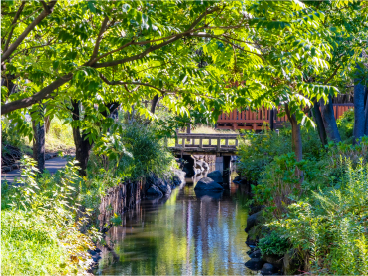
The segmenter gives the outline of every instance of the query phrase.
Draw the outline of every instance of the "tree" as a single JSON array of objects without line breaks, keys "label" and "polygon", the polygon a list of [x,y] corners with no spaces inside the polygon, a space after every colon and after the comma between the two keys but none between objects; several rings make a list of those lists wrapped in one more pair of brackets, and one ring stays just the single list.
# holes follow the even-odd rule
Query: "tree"
[{"label": "tree", "polygon": [[[143,99],[147,100],[159,95],[161,103],[177,113],[190,114],[190,109],[203,113],[210,112],[212,119],[217,119],[222,110],[229,111],[234,108],[248,106],[255,108],[262,106],[275,107],[285,104],[291,117],[295,118],[293,133],[297,133],[301,123],[308,125],[314,124],[305,114],[305,107],[309,108],[322,97],[327,104],[328,94],[335,94],[338,90],[328,82],[336,75],[329,63],[333,46],[325,39],[329,26],[324,25],[325,11],[331,7],[340,8],[341,3],[328,3],[320,8],[314,3],[288,2],[193,2],[185,1],[181,3],[161,2],[106,2],[81,1],[73,3],[59,2],[54,5],[52,14],[45,17],[23,39],[11,56],[3,58],[2,65],[6,68],[2,76],[14,75],[21,92],[2,98],[2,113],[21,123],[20,117],[26,108],[42,100],[48,104],[47,116],[69,116],[61,113],[72,109],[73,102],[79,102],[88,109],[88,120],[84,119],[79,127],[86,133],[85,138],[94,141],[106,127],[100,124],[111,121],[101,119],[108,103],[119,102],[125,110],[131,110],[132,106],[143,115],[152,116],[151,112],[139,103]],[[14,14],[21,10],[18,17],[21,24],[15,25],[10,43],[14,43],[34,21],[38,8],[45,7],[36,2],[20,10],[21,1],[12,6],[4,2],[2,13],[6,22],[14,21]],[[22,130],[26,135],[29,128],[25,125]],[[2,25],[3,33],[7,33],[7,26]],[[230,86],[231,83],[243,83],[239,86]],[[296,140],[295,148],[301,148]]]}]

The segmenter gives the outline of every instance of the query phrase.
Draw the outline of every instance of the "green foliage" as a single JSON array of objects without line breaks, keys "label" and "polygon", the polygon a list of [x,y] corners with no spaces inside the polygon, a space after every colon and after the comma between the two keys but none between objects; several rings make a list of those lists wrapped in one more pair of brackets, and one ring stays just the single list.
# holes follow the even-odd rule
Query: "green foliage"
[{"label": "green foliage", "polygon": [[[304,193],[308,193],[311,189],[315,188],[313,181],[320,175],[320,171],[317,167],[315,163],[303,160],[299,162],[296,161],[294,153],[289,153],[275,157],[273,161],[266,167],[257,186],[253,186],[253,191],[255,195],[254,199],[257,204],[266,206],[268,211],[272,212],[274,217],[275,216],[279,218],[286,212],[286,207],[293,202],[297,201]],[[303,177],[301,177],[299,171],[303,171]]]},{"label": "green foliage", "polygon": [[45,148],[49,151],[55,152],[61,150],[67,150],[72,148],[74,149],[75,147],[73,137],[72,128],[68,121],[63,121],[57,118],[53,118],[50,124],[50,128],[48,133],[46,135],[45,144],[46,142]]},{"label": "green foliage", "polygon": [[348,140],[348,142],[353,142],[352,140],[354,124],[354,110],[352,109],[350,109],[347,111],[337,120],[336,121],[342,141],[344,141]]},{"label": "green foliage", "polygon": [[[93,227],[85,235],[78,230],[85,224],[85,217],[89,215],[78,210],[78,204],[74,196],[77,177],[77,169],[72,163],[67,166],[65,171],[53,177],[45,175],[39,178],[36,177],[35,162],[26,156],[22,161],[23,169],[21,183],[18,187],[2,185],[2,205],[1,228],[2,263],[1,268],[3,274],[10,275],[22,274],[27,275],[54,275],[75,274],[85,271],[90,265],[90,256],[86,250],[94,248],[93,239],[100,237]],[[79,216],[75,217],[78,212]]]},{"label": "green foliage", "polygon": [[[252,132],[245,132],[244,139],[239,141],[238,154],[240,157],[240,162],[237,167],[241,175],[249,180],[256,182],[260,180],[265,169],[274,159],[275,157],[292,152],[291,143],[291,128],[281,128],[278,135],[275,131],[269,131],[259,134]],[[315,162],[321,159],[323,152],[322,146],[316,130],[307,130],[302,127],[303,155],[303,159]]]},{"label": "green foliage", "polygon": [[271,231],[268,235],[263,238],[260,239],[258,245],[257,245],[260,250],[261,250],[262,254],[283,256],[290,248],[290,244],[287,238],[283,236],[279,236],[275,231]]},{"label": "green foliage", "polygon": [[288,215],[283,219],[278,221],[274,221],[269,225],[280,233],[289,238],[294,247],[307,253],[310,267],[313,273],[322,274],[334,274],[338,275],[349,274],[368,274],[368,235],[366,230],[368,226],[367,222],[368,210],[368,166],[361,163],[354,169],[351,163],[348,159],[341,159],[341,166],[346,172],[334,187],[313,192],[312,196],[296,203],[291,204],[288,208]]},{"label": "green foliage", "polygon": [[2,144],[9,144],[18,148],[22,147],[24,143],[24,139],[23,138],[20,134],[18,130],[19,130],[19,126],[14,122],[9,121],[7,118],[5,118],[1,120],[1,125],[2,129],[1,134]]},{"label": "green foliage", "polygon": [[[81,101],[86,113],[82,127],[91,133],[91,139],[99,138],[96,127],[109,124],[108,120],[101,121],[103,106],[112,102],[121,103],[124,110],[131,111],[133,105],[141,115],[151,117],[148,107],[143,105],[142,100],[150,100],[158,94],[162,98],[161,103],[177,114],[188,116],[194,110],[205,115],[205,121],[216,120],[222,110],[229,111],[234,108],[276,106],[286,101],[299,122],[308,126],[314,124],[301,109],[312,104],[311,99],[327,98],[328,94],[336,94],[350,75],[361,49],[366,47],[367,27],[360,22],[366,22],[367,7],[360,2],[354,2],[341,6],[341,1],[317,3],[312,2],[264,1],[185,1],[180,3],[163,1],[152,3],[143,1],[57,2],[52,13],[44,18],[21,42],[10,54],[5,48],[7,39],[12,46],[32,21],[34,15],[41,13],[43,6],[38,2],[27,3],[15,25],[11,23],[22,2],[5,1],[2,5],[3,15],[1,27],[4,38],[2,43],[4,70],[4,76],[16,75],[17,93],[9,94],[4,87],[2,98],[3,107],[9,107],[11,102],[30,97],[44,88],[42,96],[48,107],[47,115],[70,119],[70,99]],[[20,120],[23,115],[19,109],[8,115],[15,121]],[[22,135],[31,134],[29,126],[23,125],[19,130]],[[37,120],[37,111],[31,114]],[[66,76],[55,83],[62,76]]]},{"label": "green foliage", "polygon": [[288,133],[290,132],[284,128],[280,130],[280,136],[278,136],[276,132],[269,131],[262,134],[257,134],[253,132],[245,132],[244,139],[239,140],[238,154],[240,157],[240,163],[238,163],[237,168],[242,176],[253,181],[258,181],[261,177],[261,175],[267,165],[272,162],[273,158],[291,150],[291,142]]},{"label": "green foliage", "polygon": [[115,213],[114,213],[113,217],[109,220],[112,222],[114,226],[119,226],[123,223],[122,222],[121,216]]},{"label": "green foliage", "polygon": [[[129,178],[133,180],[152,174],[161,176],[167,173],[171,167],[175,166],[175,161],[173,155],[167,149],[157,131],[156,127],[152,125],[143,125],[135,123],[131,125],[127,125],[121,132],[117,132],[113,134],[108,134],[97,143],[94,149],[95,154],[101,157],[92,160],[89,171],[92,176],[96,170],[98,172],[101,165],[105,164],[103,168],[107,171],[111,169],[112,174],[120,177]],[[106,156],[111,162],[106,163]]]}]

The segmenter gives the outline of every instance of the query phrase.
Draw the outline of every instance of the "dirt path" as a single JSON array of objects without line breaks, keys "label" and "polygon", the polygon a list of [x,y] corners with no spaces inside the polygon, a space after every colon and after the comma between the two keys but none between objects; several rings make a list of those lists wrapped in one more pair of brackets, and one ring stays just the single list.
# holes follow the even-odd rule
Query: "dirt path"
[{"label": "dirt path", "polygon": [[[56,157],[45,161],[45,166],[46,170],[50,172],[50,174],[53,174],[57,172],[57,170],[58,170],[64,167],[67,163],[67,159],[62,157]],[[13,170],[13,171],[6,173],[2,173],[1,176],[1,180],[2,182],[7,181],[9,184],[9,182],[13,182],[15,177],[19,178],[21,176],[20,171],[21,170]]]}]

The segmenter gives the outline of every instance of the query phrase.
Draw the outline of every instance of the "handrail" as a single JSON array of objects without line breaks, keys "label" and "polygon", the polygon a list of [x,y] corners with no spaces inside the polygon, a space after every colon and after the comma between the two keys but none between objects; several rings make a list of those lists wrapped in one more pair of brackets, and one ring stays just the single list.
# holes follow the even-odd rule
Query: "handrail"
[{"label": "handrail", "polygon": [[[176,133],[175,142],[175,146],[170,149],[177,151],[181,151],[204,152],[234,152],[238,144],[238,137],[244,135],[240,134],[206,134],[196,133],[192,134],[184,133]],[[229,140],[235,140],[235,145],[229,145]],[[212,140],[216,141],[216,145],[212,145]],[[222,142],[224,139],[225,143],[223,145]],[[178,143],[181,138],[181,144]],[[198,140],[198,143],[195,141]],[[188,143],[185,142],[188,141]]]},{"label": "handrail", "polygon": [[[272,118],[274,124],[283,124],[288,122],[287,116],[285,115],[281,117],[276,116],[276,111],[271,119],[271,113],[269,109],[265,108],[260,108],[254,111],[250,110],[234,110],[229,113],[225,112],[219,115],[217,123],[219,128],[224,129],[252,129],[257,130],[262,129],[264,123],[270,123]],[[354,105],[350,103],[346,104],[334,104],[333,107],[335,119],[339,119],[347,110],[354,107]]]}]

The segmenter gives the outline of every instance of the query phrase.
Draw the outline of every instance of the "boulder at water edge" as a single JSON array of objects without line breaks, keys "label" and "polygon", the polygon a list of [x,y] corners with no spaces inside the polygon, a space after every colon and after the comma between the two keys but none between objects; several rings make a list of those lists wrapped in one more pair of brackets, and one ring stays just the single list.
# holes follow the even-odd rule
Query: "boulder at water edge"
[{"label": "boulder at water edge", "polygon": [[262,258],[264,261],[264,262],[272,264],[275,267],[281,269],[283,265],[283,256],[276,255],[272,254],[263,254]]},{"label": "boulder at water edge", "polygon": [[162,193],[157,186],[154,185],[152,186],[146,191],[146,195],[149,197],[162,197],[163,194]]},{"label": "boulder at water edge", "polygon": [[214,180],[215,182],[219,183],[223,183],[223,178],[220,171],[217,170],[210,173],[206,176]]},{"label": "boulder at water edge", "polygon": [[197,183],[194,189],[195,190],[223,190],[223,187],[212,179],[213,178],[206,177],[202,177]]},{"label": "boulder at water edge", "polygon": [[157,186],[162,193],[166,195],[172,194],[171,193],[171,187],[168,185],[163,181],[161,181]]},{"label": "boulder at water edge", "polygon": [[269,263],[265,263],[265,265],[264,263],[261,271],[262,275],[273,275],[276,271],[277,273],[277,270],[273,265]]},{"label": "boulder at water edge", "polygon": [[261,258],[262,255],[260,250],[257,250],[249,254],[249,257],[252,258]]},{"label": "boulder at water edge", "polygon": [[175,187],[180,185],[184,183],[185,183],[185,172],[184,172],[180,170],[174,169],[173,172],[174,176],[173,177],[173,184]]},{"label": "boulder at water edge", "polygon": [[245,263],[245,266],[250,269],[253,270],[258,270],[262,269],[262,268],[264,261],[260,258],[253,258],[251,259]]},{"label": "boulder at water edge", "polygon": [[262,210],[248,217],[247,221],[247,225],[245,229],[246,232],[250,232],[248,231],[253,227],[257,225],[262,221],[263,216],[263,212]]}]

